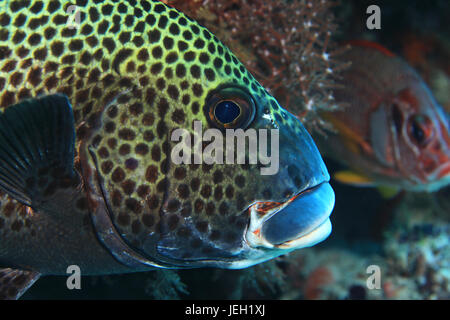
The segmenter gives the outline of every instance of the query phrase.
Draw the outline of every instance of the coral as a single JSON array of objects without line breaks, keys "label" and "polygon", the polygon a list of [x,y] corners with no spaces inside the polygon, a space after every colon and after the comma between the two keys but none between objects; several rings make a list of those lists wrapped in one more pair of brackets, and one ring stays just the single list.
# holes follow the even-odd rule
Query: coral
[{"label": "coral", "polygon": [[[448,189],[444,189],[441,193],[430,194],[426,193],[407,193],[392,211],[392,217],[381,231],[382,243],[371,248],[370,243],[364,248],[362,243],[350,250],[348,242],[344,246],[335,241],[334,247],[324,248],[320,246],[301,250],[292,253],[284,259],[287,266],[285,270],[287,284],[281,295],[281,299],[450,299],[450,252],[449,248],[450,236],[450,219],[448,207]],[[367,268],[372,265],[378,266],[381,273],[380,282],[381,288],[369,289],[366,282],[371,274]]]},{"label": "coral", "polygon": [[167,3],[187,13],[202,23],[220,38],[238,57],[261,83],[274,95],[283,106],[313,128],[327,127],[326,123],[320,119],[317,112],[324,109],[329,110],[341,107],[335,104],[332,91],[335,87],[340,71],[348,65],[337,58],[344,48],[337,48],[332,42],[332,37],[337,29],[331,9],[338,3],[334,0],[238,0],[226,1],[192,0],[188,1],[166,0]]},{"label": "coral", "polygon": [[384,247],[389,265],[390,274],[396,277],[398,282],[401,277],[404,283],[408,281],[412,283],[408,287],[415,287],[415,290],[410,289],[402,291],[394,290],[393,297],[398,299],[418,297],[422,299],[450,299],[450,252],[448,248],[450,240],[450,227],[448,211],[442,210],[440,204],[436,200],[437,194],[420,194],[418,195],[409,195],[396,214],[395,220],[385,234],[385,242]]},{"label": "coral", "polygon": [[214,281],[216,282],[220,281],[225,282],[228,289],[228,294],[227,299],[239,300],[244,298],[247,299],[253,299],[271,296],[276,297],[280,290],[287,285],[285,282],[286,278],[284,273],[278,264],[281,258],[277,258],[249,268],[240,270],[215,270]]},{"label": "coral", "polygon": [[177,8],[181,11],[189,15],[191,15],[195,13],[204,6],[204,0],[162,0],[162,2],[171,6]]},{"label": "coral", "polygon": [[257,291],[255,292],[262,296],[266,292],[275,293],[277,289],[283,287],[285,284],[285,278],[284,274],[280,268],[277,263],[278,261],[277,259],[266,262],[262,264],[257,265],[250,269],[246,281],[242,282],[249,284],[246,286]]},{"label": "coral", "polygon": [[324,266],[318,267],[309,274],[307,280],[305,284],[303,293],[306,299],[310,300],[314,300],[319,298],[322,292],[322,288],[327,285],[331,284],[334,280],[331,272],[328,268]]},{"label": "coral", "polygon": [[177,272],[170,270],[155,270],[152,275],[152,276],[147,279],[146,284],[146,293],[150,296],[155,299],[162,300],[168,300],[179,299],[179,293],[188,294],[186,286],[181,280]]},{"label": "coral", "polygon": [[332,248],[334,249],[308,248],[300,251],[291,253],[287,259],[286,279],[287,287],[282,294],[281,299],[361,299],[381,299],[384,292],[380,289],[368,289],[366,285],[367,278],[371,275],[367,273],[367,267],[371,265],[376,265],[380,267],[382,283],[384,278],[386,270],[386,264],[380,255],[360,255],[352,253],[345,249]]}]

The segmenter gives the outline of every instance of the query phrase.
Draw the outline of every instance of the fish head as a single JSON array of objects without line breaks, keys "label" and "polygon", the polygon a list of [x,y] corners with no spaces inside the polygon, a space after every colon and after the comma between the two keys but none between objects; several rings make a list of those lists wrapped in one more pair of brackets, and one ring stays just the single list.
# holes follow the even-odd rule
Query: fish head
[{"label": "fish head", "polygon": [[[134,252],[156,265],[170,268],[201,267],[243,268],[272,258],[298,248],[311,246],[325,239],[331,231],[329,216],[334,206],[334,193],[328,182],[329,175],[319,152],[311,137],[297,118],[282,108],[278,103],[253,77],[231,52],[208,30],[174,9],[165,6],[158,9],[161,20],[165,19],[166,29],[151,37],[155,39],[146,49],[154,58],[144,73],[135,75],[132,79],[140,79],[140,87],[125,93],[110,104],[103,112],[99,128],[88,148],[97,173],[96,180],[107,208],[107,217],[93,219],[100,225],[108,217],[113,225],[98,231],[99,237],[116,256],[121,255],[123,243]],[[245,135],[246,147],[240,147],[239,138]],[[256,142],[256,149],[250,145]]]},{"label": "fish head", "polygon": [[[203,130],[203,143],[191,122],[187,137],[191,136],[191,164],[173,164],[168,173],[167,199],[162,207],[161,228],[157,243],[150,242],[150,248],[160,260],[187,266],[209,266],[225,268],[244,268],[270,259],[293,250],[313,245],[325,239],[331,231],[330,215],[334,205],[334,193],[328,182],[329,178],[327,170],[311,137],[296,117],[281,108],[275,99],[252,78],[255,90],[234,78],[225,77],[206,93],[202,102],[203,110],[199,117]],[[223,111],[223,104],[237,104],[240,109],[236,124],[224,124],[225,118],[234,118],[232,110]],[[207,159],[207,150],[219,140],[215,153],[224,154],[211,161]],[[263,163],[261,156],[270,156],[270,161]],[[196,139],[201,146],[197,151],[193,145]],[[246,145],[240,145],[239,139],[245,136]],[[177,227],[170,224],[171,218],[177,221]],[[209,132],[214,136],[214,141],[209,140]],[[227,155],[233,155],[229,164]],[[202,163],[194,163],[202,157]]]},{"label": "fish head", "polygon": [[[374,140],[383,138],[386,142],[384,148],[382,141],[374,142],[376,154],[391,155],[389,161],[395,163],[396,170],[402,177],[402,182],[405,189],[421,191],[421,190],[434,191],[450,183],[450,141],[448,116],[435,100],[424,83],[416,81],[407,87],[401,90],[385,104],[389,127],[377,134],[372,134]],[[388,134],[391,136],[390,142],[382,137]]]}]

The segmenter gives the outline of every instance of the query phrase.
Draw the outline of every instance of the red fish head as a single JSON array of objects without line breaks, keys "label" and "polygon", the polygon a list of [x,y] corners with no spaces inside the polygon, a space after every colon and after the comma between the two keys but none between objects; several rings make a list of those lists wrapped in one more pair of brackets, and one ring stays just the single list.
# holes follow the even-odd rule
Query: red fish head
[{"label": "red fish head", "polygon": [[[418,83],[401,90],[385,104],[385,110],[389,125],[385,134],[379,134],[382,136],[386,134],[391,136],[390,142],[385,145],[385,152],[377,152],[390,156],[390,159],[384,159],[393,163],[396,170],[404,179],[403,184],[406,189],[421,191],[421,190],[434,191],[450,183],[450,151],[449,118],[435,100],[424,84]],[[375,147],[382,144],[373,143]]]}]

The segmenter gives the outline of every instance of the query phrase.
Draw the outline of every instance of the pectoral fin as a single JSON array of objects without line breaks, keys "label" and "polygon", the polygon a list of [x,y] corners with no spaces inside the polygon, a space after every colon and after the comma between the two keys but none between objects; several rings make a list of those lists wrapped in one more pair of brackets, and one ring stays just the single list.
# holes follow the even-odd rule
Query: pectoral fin
[{"label": "pectoral fin", "polygon": [[375,187],[379,193],[384,199],[388,199],[392,198],[398,194],[400,190],[399,188],[388,186],[382,186],[378,185],[373,181],[367,177],[362,174],[358,173],[349,170],[337,171],[333,176],[334,179],[344,184],[352,185],[358,187]]},{"label": "pectoral fin", "polygon": [[22,296],[25,291],[33,285],[36,280],[40,277],[40,273],[32,271],[28,271],[8,268],[0,269],[0,300],[16,300]]},{"label": "pectoral fin", "polygon": [[66,96],[58,94],[26,100],[7,108],[0,116],[0,189],[20,202],[33,208],[39,208],[42,203],[48,201],[58,188],[67,188],[75,183],[78,178],[73,169],[75,136],[73,112],[70,104]]}]

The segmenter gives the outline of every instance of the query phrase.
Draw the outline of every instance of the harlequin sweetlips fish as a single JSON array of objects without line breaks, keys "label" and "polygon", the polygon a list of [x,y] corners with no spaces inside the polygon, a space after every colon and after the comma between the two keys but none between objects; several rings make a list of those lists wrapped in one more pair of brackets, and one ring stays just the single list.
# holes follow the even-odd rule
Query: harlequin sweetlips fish
[{"label": "harlequin sweetlips fish", "polygon": [[[77,265],[83,275],[122,273],[150,270],[156,268],[189,268],[200,267],[245,268],[296,249],[313,245],[325,239],[331,231],[330,215],[334,204],[334,193],[328,182],[329,175],[315,144],[300,122],[282,108],[213,34],[182,13],[158,1],[80,1],[76,2],[76,26],[68,25],[68,5],[58,1],[9,1],[0,3],[0,262],[0,298],[17,298],[42,275],[66,274],[68,266]],[[180,128],[192,131],[193,121],[200,121],[204,128],[229,129],[263,129],[279,130],[279,151],[279,168],[274,175],[260,175],[260,164],[174,164],[170,157],[172,146],[171,132]]]},{"label": "harlequin sweetlips fish", "polygon": [[342,74],[342,86],[334,91],[337,103],[345,103],[349,106],[341,110],[323,113],[324,118],[332,123],[335,131],[326,138],[317,136],[316,140],[322,152],[349,167],[351,171],[344,171],[336,173],[337,180],[357,185],[380,185],[415,191],[434,191],[450,183],[450,150],[449,117],[437,102],[419,75],[405,62],[385,48],[378,44],[366,41],[353,41],[349,50],[342,57],[351,62],[351,67]]}]

